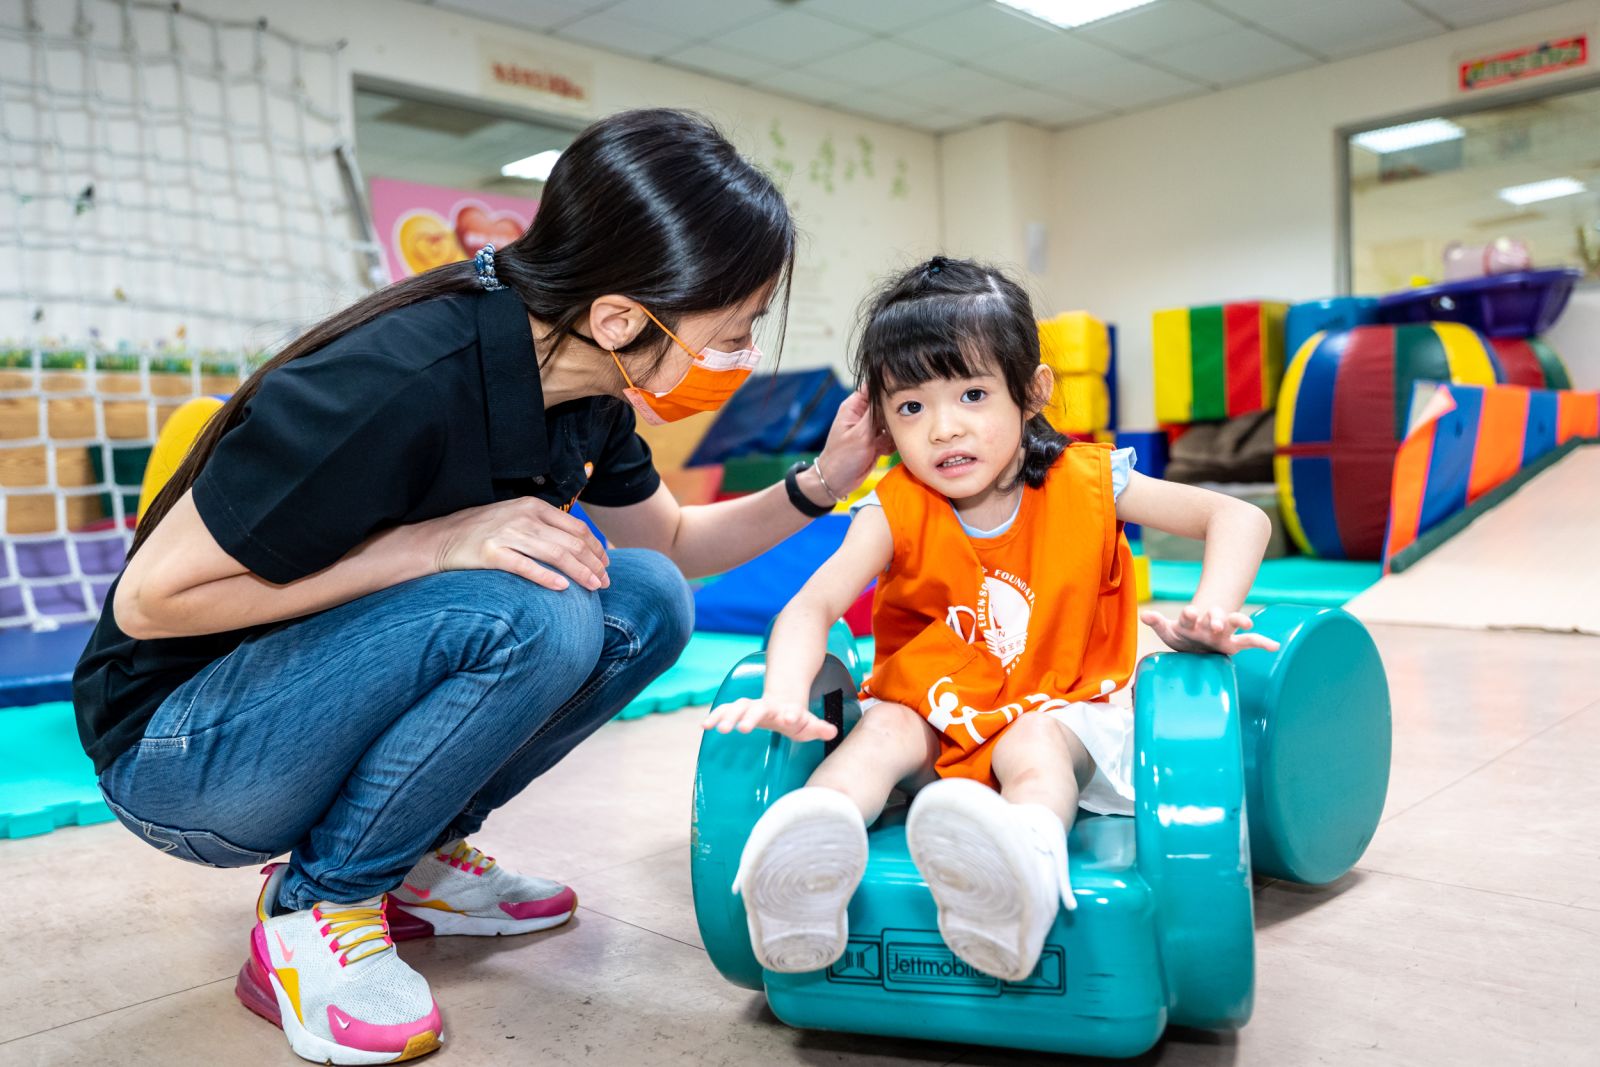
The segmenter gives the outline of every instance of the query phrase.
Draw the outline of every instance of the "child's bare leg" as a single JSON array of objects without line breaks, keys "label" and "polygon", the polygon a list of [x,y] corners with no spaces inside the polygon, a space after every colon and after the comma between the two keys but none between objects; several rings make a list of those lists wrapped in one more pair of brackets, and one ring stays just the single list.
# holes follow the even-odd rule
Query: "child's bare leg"
[{"label": "child's bare leg", "polygon": [[937,735],[918,713],[902,704],[883,702],[870,707],[840,745],[814,772],[806,785],[836,790],[848,796],[861,811],[864,822],[869,825],[876,820],[896,785],[932,767],[939,754]]},{"label": "child's bare leg", "polygon": [[1093,759],[1077,736],[1050,716],[1033,712],[1010,725],[995,743],[992,768],[1001,786],[1002,797],[1014,804],[1036,804],[1048,809],[1070,827],[1075,817],[1080,791],[1090,781],[1095,769]]},{"label": "child's bare leg", "polygon": [[995,741],[991,767],[1002,788],[999,796],[984,784],[949,778],[920,793],[907,820],[908,848],[938,904],[941,936],[957,955],[978,969],[1011,982],[1031,975],[1060,907],[1075,908],[1068,875],[1065,830],[1075,814],[1080,787],[1093,775],[1093,762],[1079,739],[1044,714],[1026,714]]},{"label": "child's bare leg", "polygon": [[735,888],[744,896],[753,952],[766,969],[784,972],[807,972],[827,967],[841,956],[848,939],[847,907],[868,862],[866,827],[877,817],[895,783],[931,765],[937,754],[937,739],[922,718],[900,704],[879,704],[868,710],[837,750],[819,765],[806,787],[777,798],[757,822],[744,849]]}]

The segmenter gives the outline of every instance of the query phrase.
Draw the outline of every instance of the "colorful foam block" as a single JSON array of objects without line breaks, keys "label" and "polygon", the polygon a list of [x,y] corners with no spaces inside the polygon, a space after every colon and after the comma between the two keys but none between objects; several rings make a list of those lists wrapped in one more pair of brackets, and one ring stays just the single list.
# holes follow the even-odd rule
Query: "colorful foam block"
[{"label": "colorful foam block", "polygon": [[1474,507],[1493,506],[1497,491],[1507,493],[1573,445],[1600,437],[1600,392],[1534,390],[1517,385],[1481,386],[1441,385],[1398,450],[1392,480],[1392,507],[1384,553],[1385,571],[1399,572],[1464,526]]},{"label": "colorful foam block", "polygon": [[1092,374],[1104,376],[1109,368],[1110,346],[1107,324],[1085,311],[1068,311],[1038,323],[1042,360],[1059,376],[1071,374]]},{"label": "colorful foam block", "polygon": [[1562,359],[1546,341],[1538,337],[1522,338],[1491,338],[1490,342],[1504,370],[1504,380],[1507,384],[1524,386],[1535,389],[1571,390],[1571,381]]},{"label": "colorful foam block", "polygon": [[1156,311],[1153,334],[1155,370],[1156,420],[1165,425],[1225,419],[1274,407],[1284,360],[1284,321],[1288,305],[1284,303],[1262,301]]},{"label": "colorful foam block", "polygon": [[1045,410],[1046,418],[1061,432],[1071,435],[1091,435],[1108,427],[1111,422],[1111,396],[1107,377],[1110,372],[1112,348],[1109,329],[1105,323],[1084,311],[1068,311],[1038,323],[1042,361],[1053,370],[1055,383],[1051,399]]},{"label": "colorful foam block", "polygon": [[1110,416],[1110,396],[1105,378],[1094,374],[1073,374],[1056,377],[1052,398],[1045,410],[1046,417],[1054,427],[1066,434],[1093,435],[1107,427]]},{"label": "colorful foam block", "polygon": [[1422,380],[1493,386],[1499,378],[1496,361],[1483,338],[1470,328],[1449,322],[1421,325],[1367,326],[1315,335],[1296,353],[1285,373],[1277,411],[1275,472],[1285,526],[1304,553],[1331,559],[1380,559],[1389,509],[1391,474],[1399,444],[1405,435],[1414,385]]},{"label": "colorful foam block", "polygon": [[1349,329],[1356,326],[1376,323],[1377,298],[1348,296],[1298,303],[1289,308],[1285,322],[1285,354],[1292,359],[1305,341],[1317,332]]}]

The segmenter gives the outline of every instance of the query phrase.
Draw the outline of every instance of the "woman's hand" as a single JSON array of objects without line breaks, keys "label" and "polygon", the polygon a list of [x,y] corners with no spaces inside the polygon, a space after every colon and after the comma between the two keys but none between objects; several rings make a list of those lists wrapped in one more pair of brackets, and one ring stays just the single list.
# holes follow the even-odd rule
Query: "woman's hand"
[{"label": "woman's hand", "polygon": [[558,591],[569,587],[568,577],[590,590],[609,587],[608,554],[588,526],[579,519],[537,498],[526,497],[465,509],[412,527],[430,548],[436,571],[496,569],[515,574],[543,587]]},{"label": "woman's hand", "polygon": [[840,405],[821,453],[816,460],[829,487],[835,492],[846,495],[856,489],[873,469],[879,457],[894,452],[893,443],[887,432],[878,428],[864,390],[856,390]]},{"label": "woman's hand", "polygon": [[758,728],[768,729],[798,741],[830,740],[837,734],[837,728],[812,714],[803,702],[788,700],[773,700],[764,698],[744,698],[713,708],[703,723],[703,728],[726,734],[736,729],[743,734]]},{"label": "woman's hand", "polygon": [[1173,650],[1183,652],[1217,652],[1230,655],[1247,648],[1278,651],[1279,643],[1269,638],[1246,632],[1254,626],[1250,617],[1241,612],[1227,612],[1220,608],[1199,609],[1192,604],[1182,610],[1176,623],[1156,611],[1141,611],[1139,619],[1154,629],[1159,638]]}]

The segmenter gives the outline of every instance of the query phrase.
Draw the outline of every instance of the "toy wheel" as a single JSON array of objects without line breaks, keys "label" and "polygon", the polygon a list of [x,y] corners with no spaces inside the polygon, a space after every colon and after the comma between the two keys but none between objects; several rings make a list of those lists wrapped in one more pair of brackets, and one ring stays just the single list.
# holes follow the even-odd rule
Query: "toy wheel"
[{"label": "toy wheel", "polygon": [[[711,961],[728,980],[751,989],[763,989],[762,970],[751,950],[743,901],[731,891],[742,850],[757,819],[776,798],[803,785],[823,757],[824,745],[819,742],[796,743],[776,733],[759,729],[750,733],[706,733],[702,738],[694,787],[691,835],[691,874],[697,922]],[[830,654],[813,684],[809,701],[814,714],[823,717],[825,696],[842,691],[845,729],[859,717],[855,682],[845,664]],[[764,652],[746,656],[728,675],[713,701],[714,705],[760,695],[764,681]]]},{"label": "toy wheel", "polygon": [[1240,728],[1233,674],[1229,661],[1220,655],[1164,653],[1146,657],[1138,666],[1135,689],[1135,828],[1138,869],[1151,888],[1168,992],[1170,1022],[1215,1030],[1238,1027],[1249,1019],[1253,994],[1253,911]]},{"label": "toy wheel", "polygon": [[1255,630],[1281,642],[1277,654],[1250,649],[1234,657],[1242,712],[1251,851],[1257,873],[1307,884],[1324,884],[1339,878],[1357,862],[1375,833],[1385,800],[1391,757],[1390,703],[1385,673],[1375,643],[1360,622],[1341,610],[1274,605],[1254,616]]}]

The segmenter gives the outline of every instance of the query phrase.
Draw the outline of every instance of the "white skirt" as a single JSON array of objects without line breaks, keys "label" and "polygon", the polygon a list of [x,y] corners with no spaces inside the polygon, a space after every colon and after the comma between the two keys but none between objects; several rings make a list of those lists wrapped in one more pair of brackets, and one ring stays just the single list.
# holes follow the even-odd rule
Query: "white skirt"
[{"label": "white skirt", "polygon": [[[1094,761],[1094,775],[1079,795],[1079,807],[1096,814],[1133,815],[1134,734],[1132,708],[1128,704],[1107,702],[1077,702],[1042,712],[1063,725],[1078,738]],[[877,698],[869,697],[859,702],[863,712],[881,701]]]},{"label": "white skirt", "polygon": [[1043,712],[1070,730],[1083,744],[1095,763],[1094,775],[1079,796],[1079,807],[1098,814],[1133,815],[1134,734],[1132,708],[1125,705],[1103,702],[1078,702]]}]

